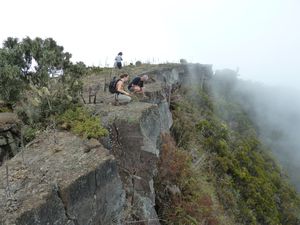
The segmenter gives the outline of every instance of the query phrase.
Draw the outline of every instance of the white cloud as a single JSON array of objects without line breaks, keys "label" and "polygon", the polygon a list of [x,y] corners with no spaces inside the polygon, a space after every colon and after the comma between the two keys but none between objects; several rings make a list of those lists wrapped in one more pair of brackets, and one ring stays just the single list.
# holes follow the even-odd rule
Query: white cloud
[{"label": "white cloud", "polygon": [[210,0],[160,1],[156,0],[148,1],[135,0],[121,1],[77,0],[73,1],[59,0],[29,0],[25,1],[15,0],[1,0],[0,5],[2,10],[0,16],[1,26],[0,41],[4,40],[9,36],[21,38],[26,36],[43,38],[52,37],[69,52],[73,54],[73,60],[96,65],[108,63],[112,64],[115,56],[121,50],[124,54],[124,60],[130,62],[137,60],[144,60],[177,61],[181,58],[185,58],[189,61],[214,64],[214,68],[220,68],[229,67],[233,69],[240,66],[240,72],[244,77],[249,79],[270,81],[273,77],[282,82],[294,80],[300,74],[300,67],[298,61],[298,53],[300,49],[300,20],[299,16],[300,2],[296,0],[266,0],[262,1],[254,0]]}]

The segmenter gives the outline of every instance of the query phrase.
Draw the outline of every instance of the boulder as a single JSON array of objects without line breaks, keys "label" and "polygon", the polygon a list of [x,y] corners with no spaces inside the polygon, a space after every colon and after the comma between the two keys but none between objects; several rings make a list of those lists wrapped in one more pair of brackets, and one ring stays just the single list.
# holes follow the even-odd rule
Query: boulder
[{"label": "boulder", "polygon": [[20,138],[20,121],[15,113],[9,113],[5,112],[7,113],[0,113],[0,166],[2,165],[3,161],[8,159],[12,157],[18,153],[19,152]]},{"label": "boulder", "polygon": [[86,151],[86,144],[78,137],[66,132],[45,133],[38,137],[22,154],[18,154],[12,159],[8,161],[0,169],[0,224],[7,225],[15,224],[18,225],[28,224],[32,225],[53,224],[61,225],[70,224],[78,225],[99,224],[121,224],[121,218],[124,201],[124,191],[117,170],[115,158],[105,149],[100,144],[90,143],[93,147],[88,151]]}]

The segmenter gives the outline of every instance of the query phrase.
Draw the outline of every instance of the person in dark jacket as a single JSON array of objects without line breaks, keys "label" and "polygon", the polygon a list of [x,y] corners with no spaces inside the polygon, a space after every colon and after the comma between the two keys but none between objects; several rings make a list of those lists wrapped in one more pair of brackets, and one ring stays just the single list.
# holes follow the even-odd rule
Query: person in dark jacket
[{"label": "person in dark jacket", "polygon": [[128,90],[133,93],[140,93],[144,95],[142,96],[145,96],[144,91],[144,81],[147,81],[148,79],[148,75],[144,75],[140,77],[136,77],[129,83],[128,87]]}]

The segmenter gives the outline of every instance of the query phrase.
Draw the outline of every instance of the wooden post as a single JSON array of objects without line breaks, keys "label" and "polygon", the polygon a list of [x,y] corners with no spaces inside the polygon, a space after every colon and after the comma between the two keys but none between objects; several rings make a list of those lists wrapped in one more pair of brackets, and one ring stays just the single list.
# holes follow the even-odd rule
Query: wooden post
[{"label": "wooden post", "polygon": [[6,162],[6,185],[7,193],[7,197],[11,198],[10,188],[9,183],[9,179],[8,166]]},{"label": "wooden post", "polygon": [[90,86],[88,92],[89,98],[89,102],[87,103],[91,104],[91,96],[92,88]]},{"label": "wooden post", "polygon": [[21,128],[21,152],[22,160],[23,164],[25,164],[24,155],[24,146],[23,133],[23,131],[24,133],[23,128]]}]

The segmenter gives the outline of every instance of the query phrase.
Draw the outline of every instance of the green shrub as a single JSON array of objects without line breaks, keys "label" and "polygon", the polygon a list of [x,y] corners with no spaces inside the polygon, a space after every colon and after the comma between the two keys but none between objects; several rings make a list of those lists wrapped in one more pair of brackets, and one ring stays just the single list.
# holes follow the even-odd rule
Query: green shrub
[{"label": "green shrub", "polygon": [[12,112],[12,109],[8,108],[10,107],[4,106],[2,107],[0,107],[0,113],[7,112]]},{"label": "green shrub", "polygon": [[187,64],[188,63],[186,59],[180,59],[180,64]]},{"label": "green shrub", "polygon": [[1,66],[0,64],[0,90],[1,88],[0,96],[6,103],[13,104],[17,102],[20,98],[22,91],[24,88],[24,84],[20,77],[20,72],[18,67],[17,66],[7,65]]},{"label": "green shrub", "polygon": [[23,134],[23,139],[25,143],[27,143],[31,141],[35,138],[37,133],[38,133],[39,129],[35,127],[29,126],[24,126],[22,130]]},{"label": "green shrub", "polygon": [[[190,155],[185,151],[176,147],[172,138],[167,134],[162,136],[161,157],[158,165],[159,173],[155,180],[155,189],[157,193],[157,198],[156,202],[159,208],[158,211],[159,216],[164,220],[163,224],[182,225],[201,224],[203,221],[207,221],[207,224],[214,225],[221,224],[216,216],[216,206],[211,195],[210,191],[205,190],[201,176],[197,171],[193,169]],[[170,185],[177,187],[179,191],[176,193],[171,193],[169,190]]]},{"label": "green shrub", "polygon": [[135,66],[137,66],[137,67],[142,65],[141,61],[136,61]]},{"label": "green shrub", "polygon": [[62,128],[69,129],[76,134],[77,134],[86,138],[97,138],[108,135],[108,133],[107,129],[103,128],[101,124],[100,118],[93,116],[90,115],[88,111],[81,107],[77,107],[77,108],[68,110],[64,113],[58,117],[58,120],[59,124]]},{"label": "green shrub", "polygon": [[[196,126],[200,135],[202,136],[202,144],[205,150],[214,153],[213,157],[210,159],[214,161],[215,169],[215,173],[219,180],[223,180],[229,177],[231,182],[226,185],[222,185],[216,184],[220,199],[224,205],[228,205],[228,202],[234,202],[229,209],[242,224],[285,224],[283,218],[288,218],[288,221],[297,221],[296,213],[293,214],[289,211],[299,212],[300,202],[298,197],[290,198],[297,193],[290,187],[285,189],[288,195],[283,195],[282,191],[279,186],[285,185],[286,181],[281,178],[279,169],[275,162],[265,153],[266,151],[258,140],[254,135],[248,136],[243,136],[248,132],[241,133],[230,132],[226,125],[217,119],[202,120]],[[291,205],[287,208],[278,205],[279,196],[285,196],[279,200],[283,202],[293,201],[295,205]],[[233,196],[236,200],[232,201]],[[222,193],[226,193],[225,197]]]}]

